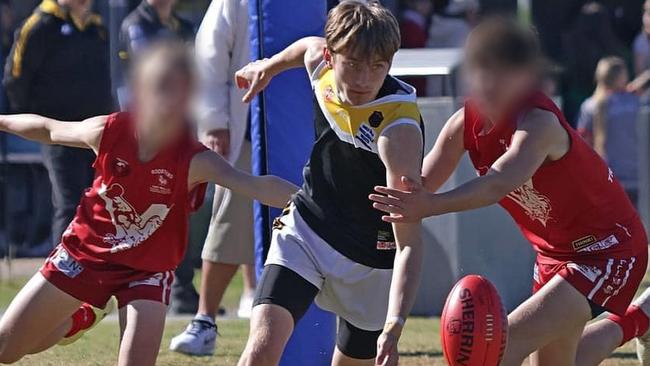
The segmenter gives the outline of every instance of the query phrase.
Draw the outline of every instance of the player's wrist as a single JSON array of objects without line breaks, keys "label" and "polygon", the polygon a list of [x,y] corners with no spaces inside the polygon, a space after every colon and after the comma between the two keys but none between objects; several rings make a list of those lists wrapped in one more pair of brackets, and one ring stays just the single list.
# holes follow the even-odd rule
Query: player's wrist
[{"label": "player's wrist", "polygon": [[402,333],[405,323],[405,318],[398,316],[390,317],[387,318],[384,326],[383,333],[394,337],[399,339]]},{"label": "player's wrist", "polygon": [[425,217],[437,216],[445,213],[444,202],[445,201],[442,195],[433,193],[428,193],[427,198],[427,205],[428,209]]},{"label": "player's wrist", "polygon": [[264,59],[263,69],[265,78],[272,78],[286,69],[285,63],[279,55],[275,55],[270,58]]}]

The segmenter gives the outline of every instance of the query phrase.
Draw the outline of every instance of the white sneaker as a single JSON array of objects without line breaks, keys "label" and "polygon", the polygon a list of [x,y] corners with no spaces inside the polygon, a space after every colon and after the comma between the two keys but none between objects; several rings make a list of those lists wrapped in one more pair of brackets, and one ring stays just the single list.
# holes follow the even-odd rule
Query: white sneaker
[{"label": "white sneaker", "polygon": [[251,316],[254,298],[252,291],[245,291],[242,295],[240,299],[239,307],[236,315],[240,318],[249,319]]},{"label": "white sneaker", "polygon": [[[643,335],[636,338],[636,350],[638,359],[643,366],[650,366],[650,330]],[[641,308],[646,314],[650,314],[650,288],[648,288],[636,299],[633,302],[633,304]]]},{"label": "white sneaker", "polygon": [[170,343],[170,350],[172,351],[195,356],[209,356],[213,355],[216,347],[217,333],[217,327],[215,324],[205,320],[193,319],[184,332],[173,338]]}]

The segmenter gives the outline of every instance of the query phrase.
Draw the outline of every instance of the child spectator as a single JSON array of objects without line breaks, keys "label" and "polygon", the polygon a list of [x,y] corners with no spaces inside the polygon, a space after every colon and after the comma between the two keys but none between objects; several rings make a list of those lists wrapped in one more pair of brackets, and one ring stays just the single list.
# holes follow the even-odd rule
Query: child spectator
[{"label": "child spectator", "polygon": [[638,186],[637,147],[636,127],[640,105],[639,98],[636,94],[625,91],[629,80],[627,68],[624,60],[618,57],[611,56],[602,59],[598,62],[595,74],[596,86],[593,95],[584,102],[581,107],[578,122],[578,131],[608,163],[611,169],[622,184],[632,201],[636,204]]}]

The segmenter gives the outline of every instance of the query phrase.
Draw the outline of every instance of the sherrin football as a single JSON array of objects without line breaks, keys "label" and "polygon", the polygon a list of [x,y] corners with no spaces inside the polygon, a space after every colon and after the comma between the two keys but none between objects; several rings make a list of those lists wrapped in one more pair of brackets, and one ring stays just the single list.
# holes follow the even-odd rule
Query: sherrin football
[{"label": "sherrin football", "polygon": [[450,366],[498,366],[505,350],[507,339],[507,317],[497,290],[489,280],[477,275],[468,275],[460,280],[451,291],[447,299],[441,318],[441,339],[444,356]]}]

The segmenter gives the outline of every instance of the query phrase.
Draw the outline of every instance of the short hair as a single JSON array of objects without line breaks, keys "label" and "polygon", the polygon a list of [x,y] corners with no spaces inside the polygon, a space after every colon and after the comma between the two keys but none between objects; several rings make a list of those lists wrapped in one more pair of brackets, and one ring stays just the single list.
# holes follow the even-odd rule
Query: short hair
[{"label": "short hair", "polygon": [[194,59],[190,48],[184,42],[173,40],[166,40],[162,41],[158,41],[148,46],[134,57],[133,62],[130,66],[130,75],[133,81],[141,74],[143,70],[156,64],[159,64],[171,71],[177,71],[187,78],[190,83],[194,84],[196,80]]},{"label": "short hair", "polygon": [[603,58],[598,62],[595,73],[595,80],[597,84],[610,88],[614,86],[617,80],[623,73],[627,72],[627,67],[625,62],[622,58],[615,56],[609,56]]},{"label": "short hair", "polygon": [[531,66],[539,67],[542,61],[540,44],[537,33],[533,27],[523,25],[514,18],[500,16],[489,18],[481,22],[471,31],[466,43],[465,50],[467,65],[488,68],[517,68]]},{"label": "short hair", "polygon": [[398,22],[392,13],[377,1],[345,0],[329,11],[325,29],[325,36],[327,47],[331,52],[366,58],[377,57],[390,61],[399,48],[401,41]]}]

